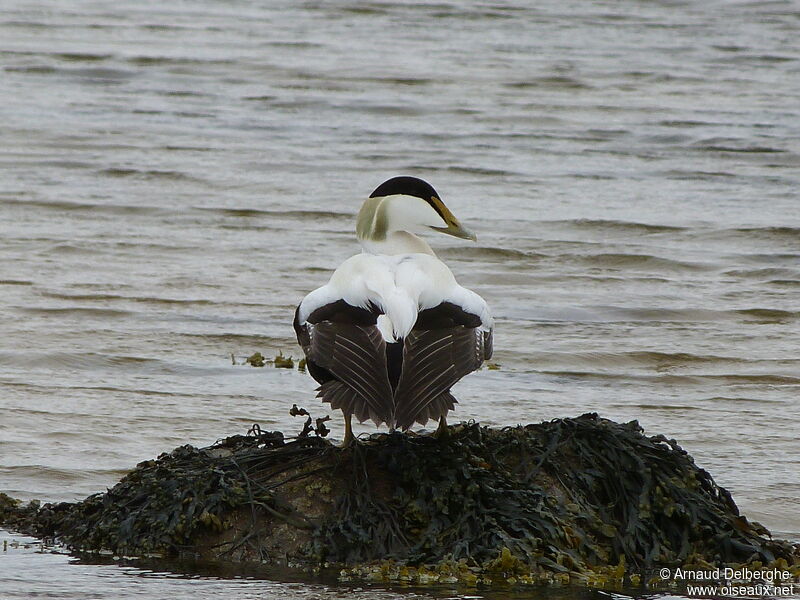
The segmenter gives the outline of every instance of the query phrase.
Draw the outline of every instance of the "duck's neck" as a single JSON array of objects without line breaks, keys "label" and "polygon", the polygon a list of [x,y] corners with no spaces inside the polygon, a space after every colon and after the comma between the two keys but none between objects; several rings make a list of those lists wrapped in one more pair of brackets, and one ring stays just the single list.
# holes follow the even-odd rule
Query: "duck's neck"
[{"label": "duck's neck", "polygon": [[392,255],[416,253],[421,253],[435,256],[434,252],[427,243],[421,238],[407,231],[394,231],[387,234],[384,238],[379,240],[359,237],[359,240],[365,252],[375,254]]}]

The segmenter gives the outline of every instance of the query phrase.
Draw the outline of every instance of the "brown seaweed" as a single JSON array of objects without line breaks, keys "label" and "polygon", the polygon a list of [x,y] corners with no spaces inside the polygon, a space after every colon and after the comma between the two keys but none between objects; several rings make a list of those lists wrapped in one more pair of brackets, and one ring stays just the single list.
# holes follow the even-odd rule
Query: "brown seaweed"
[{"label": "brown seaweed", "polygon": [[772,539],[763,527],[741,516],[731,496],[674,441],[661,436],[645,436],[636,421],[620,424],[590,414],[532,425],[492,429],[473,423],[450,426],[447,436],[376,434],[344,449],[324,440],[324,422],[294,439],[253,427],[249,436],[232,436],[202,450],[187,445],[140,464],[107,493],[94,495],[81,502],[23,506],[0,494],[0,524],[38,537],[57,537],[75,551],[108,551],[118,555],[196,557],[230,561],[257,561],[306,567],[337,566],[345,577],[372,577],[420,581],[549,581],[576,578],[589,582],[632,576],[645,582],[656,567],[750,564],[800,568],[798,549],[787,542]]}]

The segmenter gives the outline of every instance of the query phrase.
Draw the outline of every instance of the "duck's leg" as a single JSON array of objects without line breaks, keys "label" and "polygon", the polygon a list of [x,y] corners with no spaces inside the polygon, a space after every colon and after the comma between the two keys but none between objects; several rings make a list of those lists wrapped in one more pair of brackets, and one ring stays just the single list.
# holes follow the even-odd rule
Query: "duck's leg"
[{"label": "duck's leg", "polygon": [[434,433],[433,436],[440,439],[448,436],[449,432],[446,420],[446,418],[443,414],[440,418],[438,427]]},{"label": "duck's leg", "polygon": [[340,447],[344,448],[349,446],[353,443],[355,439],[352,430],[352,424],[351,422],[352,418],[352,414],[344,414],[345,426],[345,433],[344,438]]}]

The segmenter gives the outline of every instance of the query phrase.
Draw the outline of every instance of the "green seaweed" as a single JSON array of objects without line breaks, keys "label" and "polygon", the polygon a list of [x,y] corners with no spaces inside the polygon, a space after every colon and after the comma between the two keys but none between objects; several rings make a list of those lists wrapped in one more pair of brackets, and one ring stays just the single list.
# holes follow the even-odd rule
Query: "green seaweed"
[{"label": "green seaweed", "polygon": [[[257,351],[245,359],[242,364],[248,364],[254,367],[263,367],[268,364],[272,364],[274,368],[294,369],[295,365],[295,361],[292,356],[284,356],[283,352],[279,351],[277,355],[271,359],[266,358],[261,352]],[[304,357],[297,362],[298,371],[305,372],[306,368],[306,361]],[[233,366],[237,365],[235,354],[231,353],[231,361]]]},{"label": "green seaweed", "polygon": [[281,368],[294,369],[294,362],[292,356],[286,357],[280,351],[273,360],[274,368]]},{"label": "green seaweed", "polygon": [[265,357],[261,353],[257,351],[246,359],[245,358],[245,363],[250,365],[254,367],[264,367],[266,362]]}]

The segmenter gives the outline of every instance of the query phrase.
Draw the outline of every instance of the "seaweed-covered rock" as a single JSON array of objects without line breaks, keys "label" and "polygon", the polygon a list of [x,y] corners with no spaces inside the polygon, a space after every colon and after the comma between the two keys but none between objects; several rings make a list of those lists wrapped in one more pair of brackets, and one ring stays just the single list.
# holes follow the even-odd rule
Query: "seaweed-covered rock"
[{"label": "seaweed-covered rock", "polygon": [[108,492],[91,496],[82,502],[23,506],[0,496],[0,523],[36,536],[57,537],[77,551],[109,551],[119,555],[159,555],[311,566],[331,565],[343,568],[342,576],[421,581],[487,581],[498,579],[528,582],[577,578],[591,581],[647,573],[656,567],[758,564],[800,570],[799,550],[787,542],[772,539],[764,528],[740,515],[732,498],[673,441],[661,436],[646,437],[636,421],[620,424],[590,415],[525,426],[491,429],[474,424],[453,425],[443,438],[395,433],[375,435],[345,450],[316,436],[285,440],[280,432],[231,437],[203,450],[185,446],[141,464]]}]

